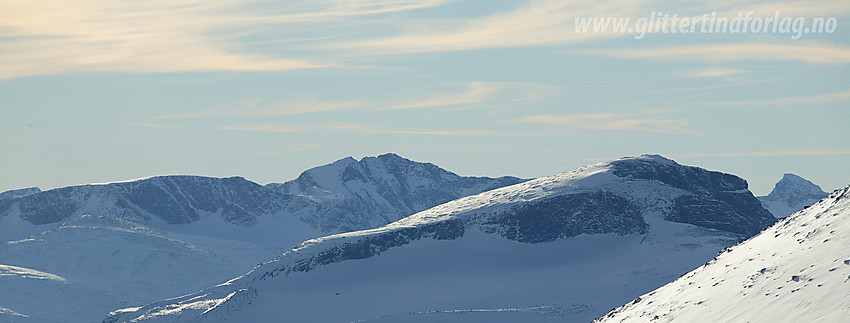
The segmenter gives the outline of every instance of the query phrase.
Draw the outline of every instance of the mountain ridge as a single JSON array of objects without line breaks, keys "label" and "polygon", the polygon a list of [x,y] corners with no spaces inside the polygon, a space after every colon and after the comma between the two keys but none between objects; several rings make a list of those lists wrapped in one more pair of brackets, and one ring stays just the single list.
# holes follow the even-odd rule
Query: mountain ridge
[{"label": "mountain ridge", "polygon": [[[133,220],[167,224],[182,224],[193,223],[208,216],[217,216],[238,227],[254,227],[260,217],[293,217],[327,233],[332,233],[363,229],[379,226],[424,209],[462,196],[523,181],[514,177],[489,178],[483,177],[463,177],[428,163],[418,163],[393,154],[385,154],[377,157],[365,157],[359,162],[350,157],[305,171],[298,179],[280,184],[274,183],[263,186],[238,176],[225,178],[183,175],[156,176],[126,181],[72,186],[43,191],[23,190],[6,192],[9,198],[0,199],[0,217],[17,216],[35,225],[58,223],[67,218],[84,214],[93,214],[126,217]],[[324,177],[326,186],[338,185],[329,189],[310,181],[314,175]],[[336,189],[346,185],[360,187],[361,191]],[[406,176],[405,171],[421,174],[425,176]],[[403,169],[392,172],[385,171],[390,166]],[[339,172],[317,172],[334,168],[338,168]],[[368,176],[358,176],[353,172],[368,173]]]}]

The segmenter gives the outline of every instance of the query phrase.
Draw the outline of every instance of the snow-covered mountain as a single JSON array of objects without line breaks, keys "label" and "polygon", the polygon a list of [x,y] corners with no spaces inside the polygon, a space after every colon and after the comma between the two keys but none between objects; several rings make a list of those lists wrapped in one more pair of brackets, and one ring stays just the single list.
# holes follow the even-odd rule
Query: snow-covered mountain
[{"label": "snow-covered mountain", "polygon": [[758,197],[766,209],[767,209],[778,218],[786,217],[793,213],[803,209],[805,207],[813,204],[828,195],[817,185],[799,176],[790,173],[786,173],[781,180],[776,183],[774,188],[769,195]]},{"label": "snow-covered mountain", "polygon": [[[193,176],[160,176],[121,182],[75,186],[45,191],[28,189],[5,192],[0,199],[0,290],[17,292],[0,294],[0,321],[47,322],[86,322],[100,320],[105,313],[120,307],[148,303],[167,297],[193,292],[240,274],[269,259],[305,240],[325,235],[317,226],[334,233],[361,225],[382,225],[402,217],[458,197],[522,181],[511,177],[494,179],[459,176],[429,164],[413,162],[394,155],[384,155],[377,158],[366,158],[347,167],[333,168],[349,159],[308,171],[297,180],[284,184],[263,186],[240,177],[220,178]],[[285,186],[291,182],[306,189],[297,191]],[[321,178],[314,186],[306,179]],[[363,177],[351,177],[352,172],[362,172]],[[340,191],[330,184],[351,190]],[[369,212],[376,214],[373,218],[364,217]]]},{"label": "snow-covered mountain", "polygon": [[31,187],[29,188],[25,188],[6,191],[0,193],[0,199],[4,199],[11,198],[20,197],[40,192],[42,191],[37,187]]},{"label": "snow-covered mountain", "polygon": [[199,220],[203,215],[217,214],[233,224],[249,226],[256,222],[258,217],[279,212],[288,200],[287,196],[267,190],[262,186],[240,177],[224,178],[216,178],[196,176],[159,176],[123,182],[74,186],[45,191],[10,199],[0,200],[0,216],[15,216],[37,225],[59,222],[70,217],[86,214],[110,215],[134,220],[145,221],[153,219],[172,224],[190,223]]},{"label": "snow-covered mountain", "polygon": [[717,251],[772,224],[776,220],[753,196],[744,180],[732,175],[681,165],[657,155],[646,155],[597,164],[451,201],[380,228],[333,235],[304,242],[296,248],[238,278],[200,292],[143,306],[114,311],[105,322],[220,320],[260,321],[281,318],[293,321],[417,321],[434,319],[481,320],[588,321],[604,313],[607,309],[668,282],[711,258]]},{"label": "snow-covered mountain", "polygon": [[140,302],[151,302],[166,297],[193,292],[249,270],[256,265],[281,253],[282,249],[249,243],[166,232],[137,222],[110,216],[81,215],[66,219],[56,228],[25,239],[0,243],[0,298],[0,322],[92,322],[100,320],[106,311]]},{"label": "snow-covered mountain", "polygon": [[[169,226],[174,230],[210,235],[213,231],[225,237],[290,247],[295,243],[325,234],[378,227],[450,200],[523,181],[513,177],[490,178],[480,177],[462,177],[431,164],[414,162],[392,154],[376,157],[367,157],[358,162],[349,157],[305,172],[297,179],[286,183],[263,186],[240,177],[218,178],[195,176],[160,176],[121,182],[74,186],[45,191],[9,192],[9,198],[0,199],[0,222],[15,222],[17,217],[35,225],[56,224],[67,218],[86,214],[107,215],[148,223],[160,227],[176,224],[194,224],[186,227]],[[268,231],[270,225],[286,225],[287,228],[276,227],[277,233],[257,234],[252,231]],[[280,236],[281,230],[288,230],[294,238],[269,239],[269,235]]]},{"label": "snow-covered mountain", "polygon": [[781,221],[749,240],[727,249],[705,265],[668,284],[608,313],[597,322],[732,322],[850,322],[850,218],[850,186],[834,192],[816,204]]},{"label": "snow-covered mountain", "polygon": [[477,177],[463,177],[438,167],[434,164],[415,162],[390,153],[374,157],[366,157],[358,161],[350,157],[305,171],[296,179],[282,184],[274,183],[266,186],[286,194],[304,196],[315,202],[312,212],[308,212],[302,219],[325,232],[345,232],[379,227],[398,220],[417,212],[462,197],[476,194],[493,189],[523,182],[524,180],[509,176],[497,178]]}]

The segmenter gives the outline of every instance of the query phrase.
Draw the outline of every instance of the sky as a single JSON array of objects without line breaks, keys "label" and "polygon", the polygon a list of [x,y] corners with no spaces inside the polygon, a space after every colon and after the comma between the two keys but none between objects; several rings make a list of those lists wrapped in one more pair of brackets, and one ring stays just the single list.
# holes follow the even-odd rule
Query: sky
[{"label": "sky", "polygon": [[[783,174],[791,171],[830,191],[850,184],[850,13],[850,2],[843,0],[787,1],[616,1],[400,0],[224,1],[178,0],[127,1],[107,0],[49,1],[0,0],[0,191],[35,186],[43,189],[171,174],[244,177],[261,184],[291,180],[307,169],[349,156],[358,158],[392,152],[413,160],[431,162],[461,175],[538,177],[551,175],[593,163],[648,153],[660,154],[679,162],[745,177],[755,195],[766,195]],[[649,18],[671,17],[725,17],[729,21],[750,11],[765,27],[773,16],[778,32],[759,27],[713,32],[636,32],[649,29]],[[633,32],[581,32],[577,18],[628,18]],[[830,23],[819,32],[799,32],[819,18]]]}]

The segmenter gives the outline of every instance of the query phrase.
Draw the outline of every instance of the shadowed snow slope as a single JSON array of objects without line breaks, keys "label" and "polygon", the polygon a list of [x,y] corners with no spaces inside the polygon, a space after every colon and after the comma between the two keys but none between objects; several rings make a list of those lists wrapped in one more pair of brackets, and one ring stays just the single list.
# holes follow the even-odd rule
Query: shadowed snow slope
[{"label": "shadowed snow slope", "polygon": [[246,243],[164,232],[132,221],[106,216],[83,215],[66,219],[56,228],[26,239],[0,243],[0,321],[43,322],[93,322],[102,318],[104,312],[139,302],[150,302],[166,297],[193,292],[249,270],[255,265],[280,253],[281,249]]},{"label": "shadowed snow slope", "polygon": [[820,187],[809,181],[803,178],[793,174],[787,173],[783,177],[775,186],[773,190],[769,195],[758,197],[766,209],[767,209],[778,218],[783,218],[808,206],[813,204],[828,195]]},{"label": "shadowed snow slope", "polygon": [[705,265],[658,289],[640,297],[600,318],[598,322],[844,322],[850,322],[850,186],[836,191],[816,204],[781,221],[749,240],[726,250]]},{"label": "shadowed snow slope", "polygon": [[511,321],[517,319],[587,321],[602,314],[609,308],[668,282],[711,258],[722,248],[760,231],[775,221],[748,190],[746,182],[735,176],[682,165],[657,155],[644,155],[595,165],[494,190],[442,204],[380,228],[313,239],[238,278],[194,294],[111,313],[104,321],[151,320],[155,321],[228,320],[258,321],[282,319],[294,321],[334,321],[451,318],[470,317],[488,321]]}]

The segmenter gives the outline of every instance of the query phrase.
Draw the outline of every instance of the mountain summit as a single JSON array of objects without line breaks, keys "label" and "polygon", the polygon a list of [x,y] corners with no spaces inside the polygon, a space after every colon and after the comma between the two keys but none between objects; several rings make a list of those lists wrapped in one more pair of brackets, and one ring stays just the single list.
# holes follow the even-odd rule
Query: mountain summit
[{"label": "mountain summit", "polygon": [[344,232],[379,227],[398,220],[414,213],[458,198],[525,181],[526,180],[508,176],[498,178],[476,177],[463,177],[430,163],[416,162],[391,153],[373,157],[365,157],[358,161],[351,157],[344,158],[330,164],[310,169],[302,173],[297,179],[281,184],[268,184],[268,188],[289,195],[304,196],[316,203],[314,213],[301,215],[301,219],[326,232]]},{"label": "mountain summit", "polygon": [[[111,313],[104,322],[227,320],[261,321],[281,316],[293,321],[351,321],[383,317],[393,321],[433,321],[445,319],[442,315],[462,313],[465,320],[525,321],[547,319],[555,321],[588,321],[638,295],[662,285],[710,259],[719,250],[756,233],[776,221],[747,188],[747,182],[736,176],[680,164],[657,155],[642,155],[583,167],[572,171],[525,182],[450,201],[376,229],[338,234],[311,240],[240,277],[201,292]],[[487,315],[512,315],[518,309],[529,309],[519,314],[536,317],[492,317]]]},{"label": "mountain summit", "polygon": [[828,194],[822,190],[819,186],[799,176],[787,172],[780,181],[776,183],[772,192],[766,196],[759,197],[759,199],[765,207],[775,216],[779,218],[785,217],[810,205],[827,196]]}]

